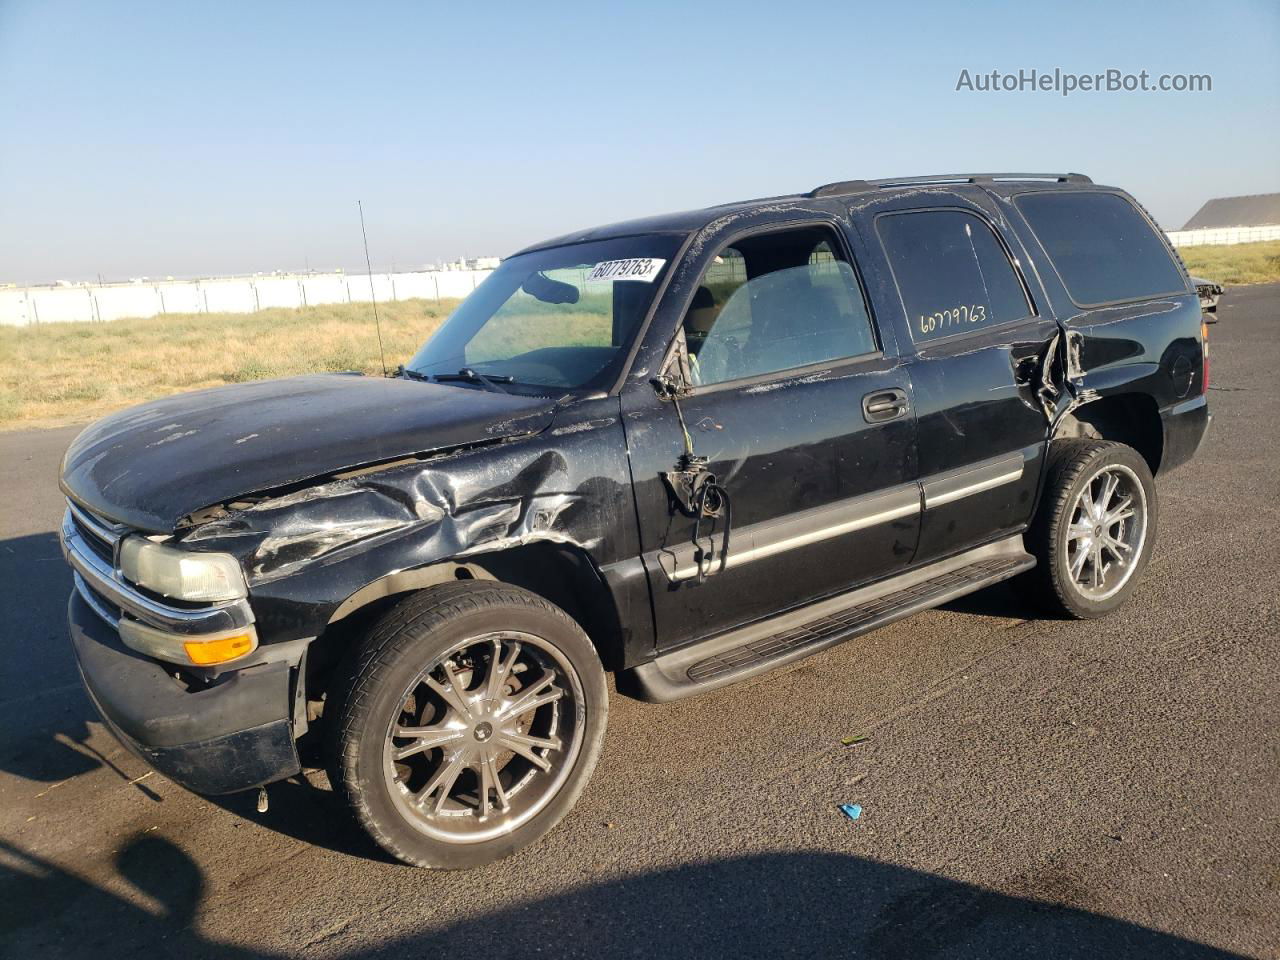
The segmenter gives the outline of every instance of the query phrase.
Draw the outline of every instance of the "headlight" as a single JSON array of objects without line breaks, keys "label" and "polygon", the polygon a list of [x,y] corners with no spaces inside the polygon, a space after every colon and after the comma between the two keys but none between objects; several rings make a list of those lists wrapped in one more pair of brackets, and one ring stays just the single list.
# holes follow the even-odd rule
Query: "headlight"
[{"label": "headlight", "polygon": [[120,566],[122,575],[130,581],[164,596],[190,601],[218,601],[238,599],[248,596],[246,582],[238,561],[228,554],[194,552],[161,545],[132,535],[123,541],[120,548]]}]

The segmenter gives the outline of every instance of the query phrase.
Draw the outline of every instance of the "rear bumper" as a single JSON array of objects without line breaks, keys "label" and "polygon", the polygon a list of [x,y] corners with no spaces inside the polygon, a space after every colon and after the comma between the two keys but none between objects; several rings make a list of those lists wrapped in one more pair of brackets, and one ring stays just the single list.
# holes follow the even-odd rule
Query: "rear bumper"
[{"label": "rear bumper", "polygon": [[159,772],[196,793],[221,794],[247,789],[288,777],[300,770],[291,724],[291,667],[286,663],[267,663],[228,673],[203,689],[187,690],[162,665],[125,647],[116,632],[73,590],[68,609],[70,634],[85,687],[103,720],[126,747]]},{"label": "rear bumper", "polygon": [[1179,403],[1161,411],[1164,431],[1164,443],[1159,472],[1165,473],[1189,461],[1199,449],[1206,435],[1212,419],[1208,409],[1207,397],[1202,395]]}]

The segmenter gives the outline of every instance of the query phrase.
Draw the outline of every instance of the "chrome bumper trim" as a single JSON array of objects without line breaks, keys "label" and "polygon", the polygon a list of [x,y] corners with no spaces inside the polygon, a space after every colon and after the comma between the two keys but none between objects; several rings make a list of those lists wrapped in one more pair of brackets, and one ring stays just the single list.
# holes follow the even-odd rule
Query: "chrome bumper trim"
[{"label": "chrome bumper trim", "polygon": [[140,592],[125,580],[85,543],[68,510],[64,517],[60,532],[60,543],[64,557],[74,571],[76,588],[89,605],[113,627],[117,625],[119,619],[112,614],[106,605],[115,605],[125,614],[159,630],[182,635],[195,635],[240,629],[254,622],[254,616],[248,602],[244,599],[197,608],[176,607],[153,600]]},{"label": "chrome bumper trim", "polygon": [[95,592],[90,589],[81,575],[73,569],[73,582],[77,592],[90,608],[106,623],[114,629],[118,629],[119,621],[119,616],[106,605]]}]

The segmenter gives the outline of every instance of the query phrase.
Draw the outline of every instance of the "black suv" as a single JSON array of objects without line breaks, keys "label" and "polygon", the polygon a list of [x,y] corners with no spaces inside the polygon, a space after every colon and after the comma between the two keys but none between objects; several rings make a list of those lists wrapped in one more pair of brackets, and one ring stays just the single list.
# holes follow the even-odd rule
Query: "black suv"
[{"label": "black suv", "polygon": [[1164,236],[1129,195],[1076,174],[982,174],[827,184],[812,191],[599,227],[535,245],[505,260],[395,376],[319,375],[206,390],[154,402],[99,421],[78,437],[63,461],[64,552],[75,572],[69,627],[87,688],[108,726],[150,765],[198,793],[234,792],[289,777],[314,758],[372,836],[397,858],[428,867],[468,867],[508,854],[546,833],[577,801],[598,758],[607,716],[607,670],[622,691],[660,702],[714,689],[805,657],[891,621],[1014,576],[1059,615],[1097,618],[1124,603],[1154,548],[1158,503],[1152,477],[1190,459],[1207,430],[1208,357],[1197,294]]}]

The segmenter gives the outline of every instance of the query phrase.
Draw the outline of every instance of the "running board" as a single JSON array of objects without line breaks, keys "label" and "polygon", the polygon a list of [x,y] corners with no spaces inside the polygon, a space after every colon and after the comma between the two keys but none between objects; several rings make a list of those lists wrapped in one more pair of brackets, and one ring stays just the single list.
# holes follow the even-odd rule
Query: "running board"
[{"label": "running board", "polygon": [[619,676],[619,689],[647,701],[666,702],[713,690],[798,660],[912,614],[940,605],[1033,568],[1036,559],[1025,552],[1020,534],[904,573],[889,579],[779,615],[679,649],[632,668]]}]

